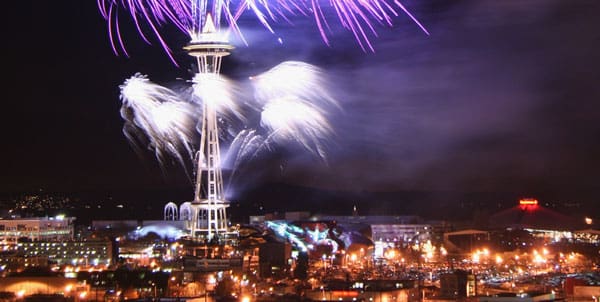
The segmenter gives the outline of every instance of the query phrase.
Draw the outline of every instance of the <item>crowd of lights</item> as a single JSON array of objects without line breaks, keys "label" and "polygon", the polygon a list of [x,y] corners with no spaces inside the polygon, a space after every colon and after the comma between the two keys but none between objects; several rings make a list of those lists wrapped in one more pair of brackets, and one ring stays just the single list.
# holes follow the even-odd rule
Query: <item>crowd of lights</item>
[{"label": "crowd of lights", "polygon": [[[483,286],[493,287],[499,284],[504,289],[523,293],[519,282],[538,275],[567,270],[571,267],[578,267],[584,260],[584,256],[575,252],[553,252],[550,246],[537,246],[524,251],[514,251],[510,252],[496,251],[485,247],[477,249],[459,263],[455,263],[456,268],[469,269],[478,275],[478,282]],[[424,273],[429,282],[434,282],[434,274],[445,270],[448,255],[443,247],[427,241],[417,244],[412,244],[403,250],[396,247],[389,247],[383,251],[386,267],[381,266],[378,271],[400,265],[415,268],[414,262],[421,258],[429,259],[415,267]],[[274,292],[273,287],[258,290],[256,284],[245,275],[238,275],[230,271],[222,271],[217,273],[208,275],[205,281],[206,288],[211,287],[214,292],[215,285],[224,280],[230,280],[235,285],[231,295],[240,300],[249,299],[250,302],[258,293],[270,294]],[[268,225],[274,232],[291,240],[295,237],[298,244],[309,248],[312,241],[320,241],[327,237],[330,229],[300,226],[269,220]],[[161,268],[163,262],[172,260],[183,248],[182,243],[168,243],[163,255],[154,255],[152,250],[160,246],[156,244],[145,245],[145,254],[152,259],[148,266],[154,271],[172,272],[166,268]],[[373,271],[366,263],[377,261],[371,250],[361,249],[360,254],[341,252],[344,268],[360,268],[366,271]],[[109,269],[109,265],[89,266],[79,264],[53,267],[53,271],[61,271],[68,277],[80,271],[99,272]],[[80,300],[85,300],[90,294],[90,289],[79,282],[65,285],[61,291],[67,297],[76,297]],[[322,255],[321,268],[326,271],[334,265],[335,255]],[[178,287],[183,285],[176,275],[170,275],[170,285]],[[342,296],[346,294],[350,296],[355,294],[348,292],[327,291],[327,295]],[[17,296],[23,298],[32,292],[34,287],[16,293]],[[415,252],[420,256],[410,259],[405,259],[402,254]],[[358,280],[352,287],[360,291],[365,284]],[[325,288],[321,287],[323,294],[325,294]],[[146,288],[145,292],[155,290]],[[331,269],[333,273],[338,269]]]}]

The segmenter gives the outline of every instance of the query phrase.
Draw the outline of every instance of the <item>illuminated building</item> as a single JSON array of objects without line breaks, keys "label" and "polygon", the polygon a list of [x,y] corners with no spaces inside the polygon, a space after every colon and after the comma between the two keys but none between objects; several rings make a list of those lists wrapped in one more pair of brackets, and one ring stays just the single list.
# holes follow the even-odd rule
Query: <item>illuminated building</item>
[{"label": "illuminated building", "polygon": [[6,219],[0,220],[0,245],[12,247],[16,246],[18,240],[37,241],[55,241],[72,240],[74,233],[74,217],[69,217],[57,216],[55,217],[18,218],[12,219]]},{"label": "illuminated building", "polygon": [[293,245],[297,252],[306,253],[313,259],[320,258],[325,255],[332,255],[340,252],[340,246],[344,249],[344,244],[341,238],[343,233],[336,225],[334,221],[298,221],[291,223],[284,221],[267,221],[265,226],[269,229],[278,237],[285,240]]},{"label": "illuminated building", "polygon": [[134,239],[143,237],[152,234],[164,239],[172,240],[177,239],[184,235],[186,222],[181,220],[94,220],[92,223],[92,230],[98,234],[102,234],[106,236],[110,236],[119,237],[119,236],[128,237]]},{"label": "illuminated building", "polygon": [[556,297],[554,293],[534,292],[524,292],[520,293],[504,293],[498,294],[491,296],[485,296],[479,297],[479,301],[484,302],[502,302],[507,301],[505,302],[514,301],[530,302],[541,301],[539,302],[546,301],[554,301]]},{"label": "illuminated building", "polygon": [[489,220],[491,227],[505,227],[524,229],[555,230],[570,230],[578,228],[583,222],[579,222],[567,215],[542,206],[539,203],[537,199],[521,199],[517,205],[508,209],[499,212],[492,215]]},{"label": "illuminated building", "polygon": [[160,261],[166,253],[165,253],[164,249],[152,242],[134,241],[120,241],[118,248],[118,258],[125,261],[127,263],[143,266],[150,266],[154,261],[154,264],[160,263]]},{"label": "illuminated building", "polygon": [[[98,220],[92,221],[92,230],[96,235],[116,238],[115,258],[119,258],[130,264],[146,266],[151,265],[159,265],[164,261],[171,261],[176,255],[197,257],[198,263],[202,263],[202,270],[212,271],[223,266],[223,262],[232,263],[232,267],[238,266],[239,261],[241,267],[241,256],[236,253],[231,254],[233,250],[232,245],[208,245],[186,237],[188,221],[167,219],[168,220]],[[197,266],[195,262],[188,259],[185,264],[192,270]],[[216,261],[215,258],[228,259],[227,261]],[[184,214],[187,212],[182,210],[179,214]]]},{"label": "illuminated building", "polygon": [[16,251],[7,251],[3,252],[0,252],[0,273],[8,272],[12,272],[21,270],[25,265],[24,258],[19,256]]},{"label": "illuminated building", "polygon": [[183,256],[183,270],[186,272],[209,272],[230,270],[237,271],[242,271],[243,265],[243,258],[201,258],[189,256]]},{"label": "illuminated building", "polygon": [[425,241],[433,239],[433,227],[428,224],[372,224],[371,226],[372,236],[375,241],[384,242],[409,242],[413,240]]},{"label": "illuminated building", "polygon": [[437,244],[442,242],[442,235],[448,227],[445,223],[437,222],[426,223],[419,216],[359,216],[355,214],[350,216],[325,216],[317,215],[309,218],[290,221],[282,217],[295,217],[299,215],[279,215],[277,220],[272,220],[267,218],[276,218],[267,215],[250,217],[253,224],[261,224],[263,216],[265,226],[273,231],[275,235],[284,238],[291,243],[297,253],[306,252],[311,259],[319,259],[324,256],[331,257],[332,261],[347,261],[341,254],[354,253],[360,253],[361,257],[384,258],[385,251],[390,249],[411,247],[415,244]]},{"label": "illuminated building", "polygon": [[455,252],[469,252],[475,249],[487,246],[489,246],[490,242],[490,232],[480,230],[470,229],[464,230],[444,233],[444,246],[449,250]]},{"label": "illuminated building", "polygon": [[394,301],[402,302],[419,300],[419,290],[414,280],[383,280],[380,279],[376,280],[345,281],[339,280],[327,280],[322,287],[306,291],[306,297],[313,301],[371,301],[375,302]]},{"label": "illuminated building", "polygon": [[353,215],[349,216],[316,216],[311,219],[336,221],[338,225],[346,227],[359,225],[360,224],[369,226],[371,230],[371,237],[374,242],[384,242],[399,245],[405,244],[417,240],[422,242],[429,240],[436,242],[442,241],[442,235],[446,228],[445,224],[440,222],[425,222],[421,217],[409,215],[403,216],[364,216]]},{"label": "illuminated building", "polygon": [[496,229],[523,230],[527,232],[536,238],[551,242],[556,242],[564,239],[570,240],[574,237],[572,232],[580,228],[584,227],[584,220],[579,221],[574,218],[560,212],[541,206],[537,199],[529,198],[520,199],[516,206],[491,215],[489,221],[490,223],[489,228]]},{"label": "illuminated building", "polygon": [[[4,277],[0,283],[0,292],[11,292],[15,294],[18,301],[57,301],[56,299],[48,299],[53,295],[60,295],[53,298],[63,298],[58,301],[73,301],[73,299],[63,299],[66,297],[74,298],[76,296],[80,299],[89,293],[89,285],[81,284],[74,278],[68,278],[60,275],[51,273],[42,275],[38,274],[35,275],[25,273],[12,276]],[[37,297],[31,295],[39,295]]]},{"label": "illuminated building", "polygon": [[16,251],[6,252],[0,253],[0,265],[5,271],[10,272],[17,272],[22,270],[28,267],[47,267],[49,264],[48,257],[42,255],[33,257],[25,257],[23,254]]},{"label": "illuminated building", "polygon": [[77,265],[86,266],[109,265],[112,260],[112,246],[111,241],[107,240],[96,240],[74,241],[71,240],[58,242],[54,241],[19,242],[17,245],[18,254],[25,259],[26,266],[37,266],[28,262],[35,261],[41,261],[45,258],[47,263],[51,263],[59,265]]},{"label": "illuminated building", "polygon": [[580,230],[573,232],[573,237],[574,241],[579,242],[593,244],[600,245],[600,230],[590,229],[583,229],[585,230]]}]

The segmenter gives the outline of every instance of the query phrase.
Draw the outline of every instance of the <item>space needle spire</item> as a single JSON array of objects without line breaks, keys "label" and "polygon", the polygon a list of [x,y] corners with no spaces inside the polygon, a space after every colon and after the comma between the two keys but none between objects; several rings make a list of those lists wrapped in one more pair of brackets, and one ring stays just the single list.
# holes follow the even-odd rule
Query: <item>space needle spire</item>
[{"label": "space needle spire", "polygon": [[[219,100],[203,100],[202,104],[201,139],[196,161],[196,176],[194,200],[191,202],[192,214],[188,223],[188,229],[192,238],[198,240],[220,240],[228,231],[228,221],[226,211],[229,204],[224,195],[219,142],[218,118],[214,103]],[[228,55],[233,48],[221,35],[210,13],[202,14],[198,13],[196,21],[198,26],[193,27],[198,31],[192,34],[192,39],[184,48],[190,56],[195,57],[198,68],[198,73],[193,81],[197,82],[207,77],[216,76],[220,73],[222,58]],[[204,1],[192,1],[196,3]],[[194,9],[200,8],[196,5]]]}]

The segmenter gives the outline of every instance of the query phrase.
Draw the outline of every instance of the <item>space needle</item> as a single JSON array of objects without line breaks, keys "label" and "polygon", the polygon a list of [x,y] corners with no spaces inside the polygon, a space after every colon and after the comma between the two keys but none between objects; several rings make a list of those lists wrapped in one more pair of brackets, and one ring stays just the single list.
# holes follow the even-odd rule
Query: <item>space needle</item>
[{"label": "space needle", "polygon": [[[228,235],[228,220],[226,210],[229,204],[224,195],[219,139],[218,120],[215,104],[218,100],[203,100],[202,107],[201,133],[200,146],[195,160],[196,168],[195,190],[194,199],[191,203],[192,214],[186,223],[192,239],[218,242]],[[195,57],[198,68],[198,73],[195,78],[196,82],[208,77],[216,77],[220,73],[222,58],[228,55],[233,48],[218,30],[219,20],[213,20],[211,13],[206,13],[206,3],[202,1],[192,1],[192,10],[194,26],[190,35],[193,39],[183,48],[191,56]],[[218,8],[214,8],[216,15],[219,19]]]}]

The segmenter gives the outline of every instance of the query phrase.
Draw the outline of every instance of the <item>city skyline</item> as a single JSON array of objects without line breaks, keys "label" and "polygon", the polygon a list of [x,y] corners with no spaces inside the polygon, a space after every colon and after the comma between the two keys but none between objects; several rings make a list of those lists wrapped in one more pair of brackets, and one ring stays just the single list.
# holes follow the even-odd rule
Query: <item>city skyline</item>
[{"label": "city skyline", "polygon": [[[239,80],[260,73],[284,60],[303,60],[327,70],[335,81],[343,113],[335,117],[336,144],[327,167],[318,165],[309,158],[280,154],[249,167],[244,190],[274,181],[310,187],[352,191],[453,190],[457,191],[580,192],[592,199],[598,197],[600,173],[599,107],[600,89],[597,85],[600,59],[593,54],[599,43],[598,22],[593,16],[599,4],[583,1],[572,3],[533,1],[523,3],[414,1],[405,4],[430,32],[428,37],[406,17],[398,16],[394,29],[380,28],[380,37],[373,39],[374,53],[362,52],[345,32],[333,38],[329,48],[305,28],[282,25],[275,26],[278,36],[256,31],[258,24],[242,19],[252,38],[248,46],[238,45],[232,56],[224,61],[223,74]],[[177,165],[168,166],[164,175],[150,151],[143,159],[138,158],[121,133],[123,122],[119,115],[118,85],[136,72],[150,75],[157,82],[176,85],[189,78],[188,67],[192,65],[182,50],[176,54],[182,67],[178,68],[157,47],[145,45],[131,26],[124,26],[131,57],[116,57],[111,51],[105,25],[95,3],[18,3],[10,23],[26,20],[19,29],[9,33],[9,89],[8,114],[2,125],[8,137],[2,152],[5,164],[0,178],[3,192],[45,188],[51,190],[194,187]],[[187,42],[185,36],[173,35],[173,40],[182,46]],[[269,56],[259,55],[269,50]]]}]

